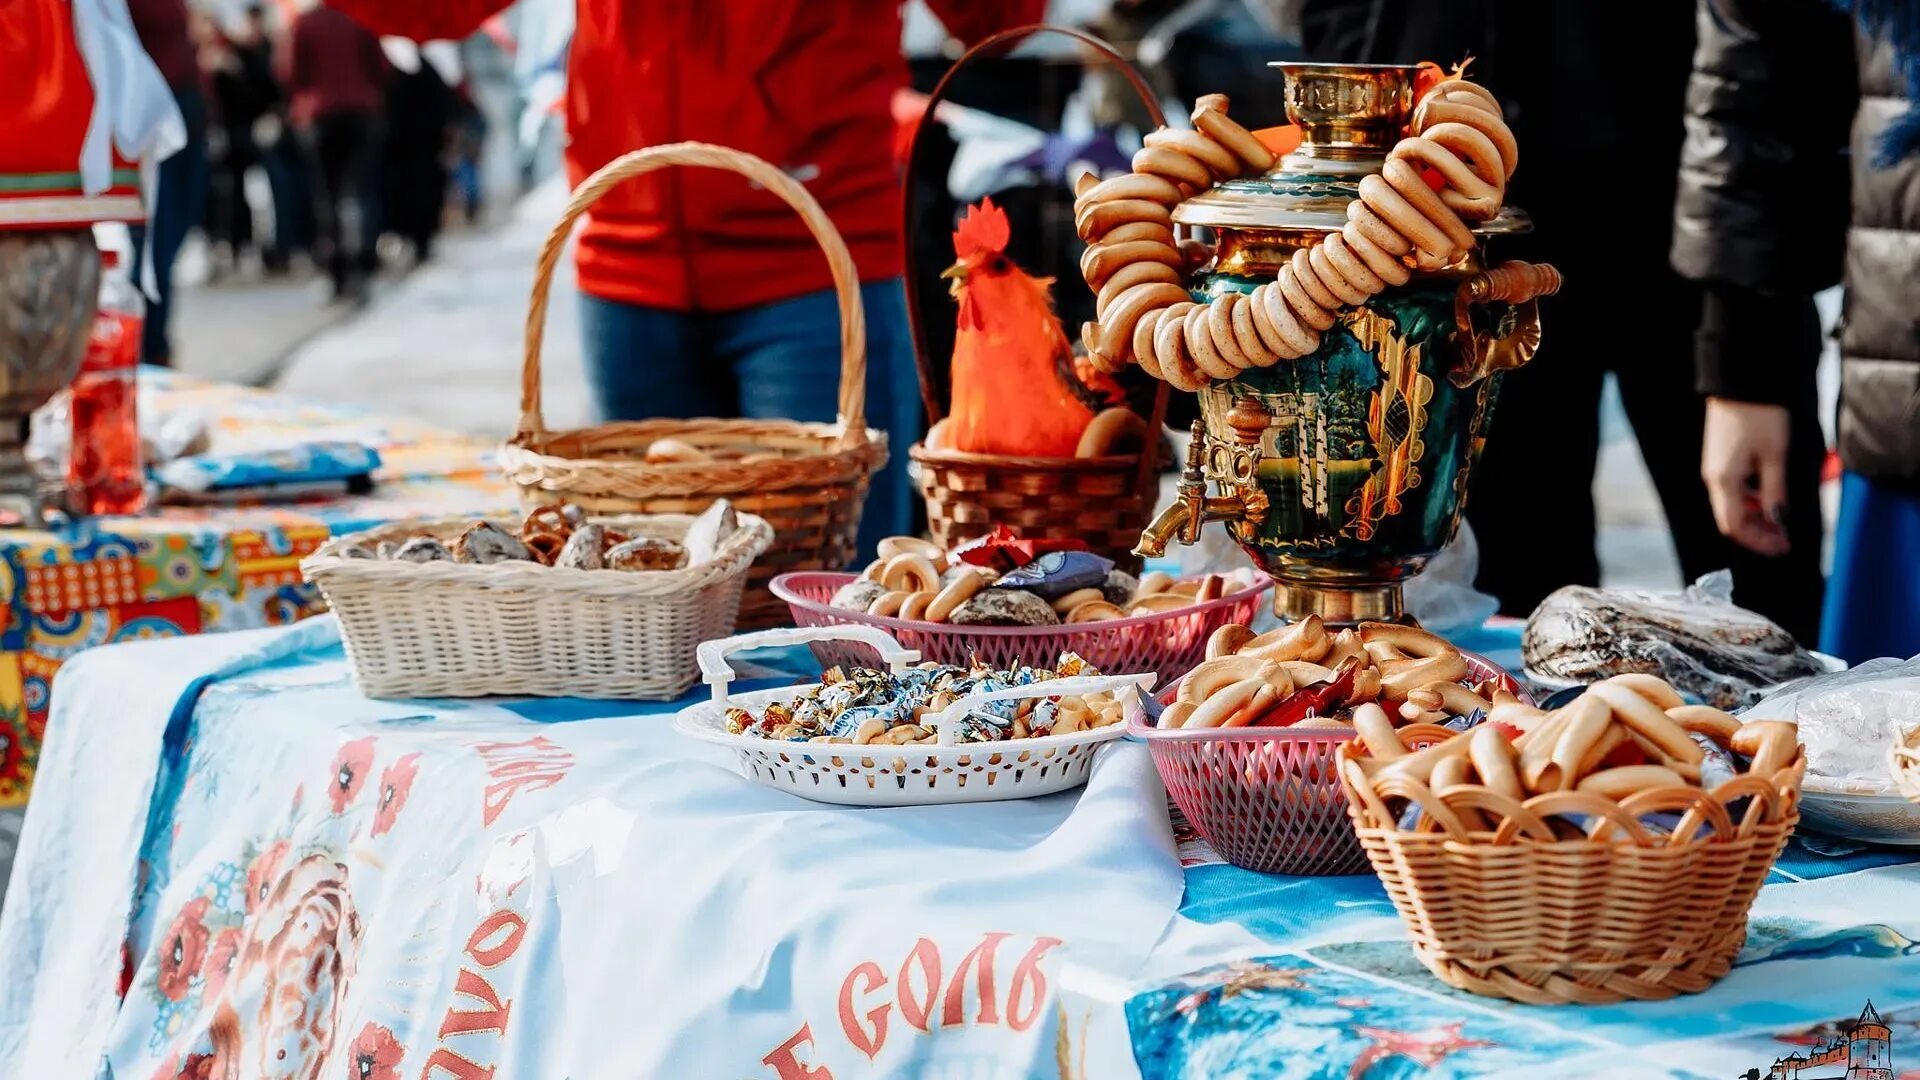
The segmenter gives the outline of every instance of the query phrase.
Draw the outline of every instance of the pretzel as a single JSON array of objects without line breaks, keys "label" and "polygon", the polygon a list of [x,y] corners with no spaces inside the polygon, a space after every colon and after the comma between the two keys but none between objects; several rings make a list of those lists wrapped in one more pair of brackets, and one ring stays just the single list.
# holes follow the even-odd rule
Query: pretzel
[{"label": "pretzel", "polygon": [[522,541],[540,565],[552,566],[571,535],[570,531],[565,533],[549,529],[541,529],[532,531],[523,531],[521,537]]},{"label": "pretzel", "polygon": [[559,534],[563,540],[572,534],[575,528],[562,508],[554,505],[544,505],[533,508],[524,518],[519,530],[523,539],[532,533],[550,532]]}]

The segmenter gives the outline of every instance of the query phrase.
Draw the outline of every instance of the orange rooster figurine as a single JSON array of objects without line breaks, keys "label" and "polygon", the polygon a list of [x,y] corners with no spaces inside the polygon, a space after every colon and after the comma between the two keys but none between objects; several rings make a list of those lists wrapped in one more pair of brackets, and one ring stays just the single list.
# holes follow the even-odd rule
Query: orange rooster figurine
[{"label": "orange rooster figurine", "polygon": [[[1129,410],[1109,408],[1125,401],[1121,386],[1074,355],[1051,301],[1052,279],[1031,277],[1004,254],[1011,232],[1005,212],[988,200],[969,208],[953,234],[957,262],[943,273],[958,304],[958,324],[951,369],[952,404],[949,417],[928,434],[928,445],[966,452],[1033,457],[1089,456],[1083,438],[1102,409],[1133,419],[1103,416],[1102,428],[1128,428],[1127,435],[1137,439],[1145,428]],[[1111,439],[1101,438],[1096,453],[1112,452]]]}]

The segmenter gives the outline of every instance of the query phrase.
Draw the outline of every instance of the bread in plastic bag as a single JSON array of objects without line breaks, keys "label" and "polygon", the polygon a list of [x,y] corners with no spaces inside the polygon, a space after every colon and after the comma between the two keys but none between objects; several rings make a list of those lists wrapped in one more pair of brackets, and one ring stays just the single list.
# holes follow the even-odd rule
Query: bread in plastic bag
[{"label": "bread in plastic bag", "polygon": [[1789,719],[1798,723],[1801,743],[1806,747],[1809,780],[1825,777],[1850,794],[1886,794],[1893,790],[1887,755],[1893,741],[1920,726],[1920,657],[1906,660],[1876,659],[1846,671],[1829,673],[1793,683],[1770,693],[1741,715],[1743,719]]},{"label": "bread in plastic bag", "polygon": [[1708,574],[1680,593],[1568,586],[1548,595],[1528,618],[1523,639],[1523,656],[1528,672],[1555,679],[1588,683],[1626,672],[1642,672],[1662,677],[1677,689],[1716,707],[1733,711],[1754,704],[1770,687],[1824,671],[1824,665],[1782,628],[1758,614],[1731,603],[1731,574],[1724,570]]}]

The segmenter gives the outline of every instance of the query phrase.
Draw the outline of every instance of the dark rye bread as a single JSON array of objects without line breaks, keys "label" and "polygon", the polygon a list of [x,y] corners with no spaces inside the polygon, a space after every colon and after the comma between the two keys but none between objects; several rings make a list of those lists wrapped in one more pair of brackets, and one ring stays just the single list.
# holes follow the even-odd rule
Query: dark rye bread
[{"label": "dark rye bread", "polygon": [[1526,670],[1546,677],[1588,683],[1626,672],[1650,673],[1718,708],[1733,710],[1756,703],[1767,688],[1824,670],[1821,662],[1778,626],[1754,612],[1709,597],[1569,586],[1549,595],[1529,617],[1522,640]]}]

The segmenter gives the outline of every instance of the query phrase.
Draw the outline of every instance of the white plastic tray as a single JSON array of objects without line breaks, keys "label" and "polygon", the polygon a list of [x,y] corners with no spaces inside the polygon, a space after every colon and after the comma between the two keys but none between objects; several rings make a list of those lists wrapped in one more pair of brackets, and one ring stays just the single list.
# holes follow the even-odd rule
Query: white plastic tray
[{"label": "white plastic tray", "polygon": [[713,687],[713,699],[688,707],[677,715],[674,728],[688,737],[732,750],[744,777],[817,801],[855,806],[907,806],[1026,798],[1066,790],[1085,783],[1098,748],[1126,734],[1127,721],[1076,733],[988,743],[955,744],[954,731],[970,707],[988,701],[1084,694],[1133,687],[1142,695],[1152,690],[1154,675],[1092,676],[1060,679],[976,694],[959,699],[934,718],[938,746],[853,745],[776,741],[728,732],[725,710],[732,705],[757,711],[772,703],[789,700],[811,686],[791,686],[730,696],[735,673],[725,656],[741,650],[837,639],[859,641],[873,647],[894,672],[900,671],[920,658],[877,627],[829,626],[763,631],[701,644],[697,654],[704,679]]}]

